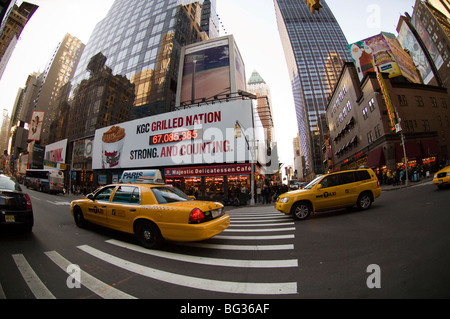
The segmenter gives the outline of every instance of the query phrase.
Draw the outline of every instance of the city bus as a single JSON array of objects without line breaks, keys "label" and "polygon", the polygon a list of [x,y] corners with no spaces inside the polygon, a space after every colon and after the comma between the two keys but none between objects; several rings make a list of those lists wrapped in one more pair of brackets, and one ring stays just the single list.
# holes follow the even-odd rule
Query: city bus
[{"label": "city bus", "polygon": [[24,180],[24,184],[27,188],[31,188],[42,192],[53,193],[64,193],[64,174],[62,171],[53,169],[28,169]]}]

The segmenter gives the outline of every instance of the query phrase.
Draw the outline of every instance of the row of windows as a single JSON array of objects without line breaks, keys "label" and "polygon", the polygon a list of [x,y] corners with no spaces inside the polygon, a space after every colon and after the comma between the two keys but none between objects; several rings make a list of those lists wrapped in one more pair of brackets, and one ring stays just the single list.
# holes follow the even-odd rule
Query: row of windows
[{"label": "row of windows", "polygon": [[[436,108],[439,106],[439,102],[443,108],[447,109],[447,102],[445,98],[440,98],[439,100],[435,97],[430,97],[429,99],[432,107]],[[408,106],[408,100],[406,96],[404,95],[397,95],[399,104],[401,106]],[[424,100],[422,96],[416,96],[414,97],[415,101],[415,105],[420,107],[424,107],[425,105]]]}]

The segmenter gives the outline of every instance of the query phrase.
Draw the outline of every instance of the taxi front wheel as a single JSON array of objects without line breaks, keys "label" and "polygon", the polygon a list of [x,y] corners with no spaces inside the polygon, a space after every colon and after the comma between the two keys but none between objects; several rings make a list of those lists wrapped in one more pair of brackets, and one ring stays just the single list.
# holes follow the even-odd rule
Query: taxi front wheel
[{"label": "taxi front wheel", "polygon": [[301,202],[294,204],[294,206],[292,208],[292,215],[295,220],[304,220],[311,214],[312,208],[310,204],[306,202]]},{"label": "taxi front wheel", "polygon": [[137,239],[143,247],[150,249],[156,249],[160,248],[163,242],[163,238],[158,227],[153,223],[149,221],[139,221],[135,228],[135,235]]}]

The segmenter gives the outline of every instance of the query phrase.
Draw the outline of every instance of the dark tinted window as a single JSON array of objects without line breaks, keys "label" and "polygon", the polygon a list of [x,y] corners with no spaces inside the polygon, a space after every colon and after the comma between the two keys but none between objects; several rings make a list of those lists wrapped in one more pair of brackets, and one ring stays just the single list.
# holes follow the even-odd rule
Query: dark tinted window
[{"label": "dark tinted window", "polygon": [[347,172],[339,174],[340,182],[340,184],[347,184],[355,182],[355,179],[354,172]]},{"label": "dark tinted window", "polygon": [[331,175],[324,178],[320,183],[321,184],[323,188],[333,187],[339,185],[338,176],[338,174],[333,174],[335,175]]},{"label": "dark tinted window", "polygon": [[369,172],[365,170],[355,171],[356,181],[362,181],[371,179]]},{"label": "dark tinted window", "polygon": [[106,187],[97,192],[95,196],[95,200],[104,201],[109,201],[110,196],[112,193],[115,187]]},{"label": "dark tinted window", "polygon": [[114,202],[126,203],[131,204],[137,204],[140,202],[139,189],[139,188],[131,186],[120,186],[117,190],[114,196],[113,201]]},{"label": "dark tinted window", "polygon": [[153,187],[151,189],[156,198],[157,202],[160,204],[164,204],[174,202],[190,201],[191,199],[185,194],[180,190],[174,187]]}]

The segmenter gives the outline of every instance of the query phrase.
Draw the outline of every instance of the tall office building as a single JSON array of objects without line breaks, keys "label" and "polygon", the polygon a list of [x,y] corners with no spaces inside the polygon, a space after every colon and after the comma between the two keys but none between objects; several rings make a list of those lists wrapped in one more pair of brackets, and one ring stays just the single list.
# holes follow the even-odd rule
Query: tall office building
[{"label": "tall office building", "polygon": [[105,67],[110,68],[113,75],[123,75],[135,85],[135,97],[132,111],[128,120],[171,111],[175,104],[179,60],[182,46],[208,39],[218,34],[215,16],[212,12],[215,8],[215,1],[173,0],[116,0],[103,20],[97,24],[87,44],[74,78],[72,82],[72,98],[81,82],[89,79],[91,75],[88,69],[88,65],[91,58],[100,53],[106,58]]},{"label": "tall office building", "polygon": [[308,176],[314,173],[323,173],[325,165],[322,158],[323,154],[322,148],[325,144],[325,136],[329,133],[325,116],[328,98],[334,87],[344,64],[344,60],[351,60],[347,48],[347,41],[336,19],[325,1],[321,0],[323,7],[318,14],[313,14],[305,1],[293,0],[274,0],[278,26],[291,79],[298,124],[301,154],[304,158],[305,167],[299,177]]},{"label": "tall office building", "polygon": [[39,79],[39,89],[36,97],[33,111],[45,112],[40,141],[42,145],[47,145],[50,132],[50,126],[55,118],[56,98],[61,88],[71,81],[78,64],[85,45],[78,39],[70,34],[66,34],[62,41],[58,44],[46,67],[45,71],[41,75]]}]

